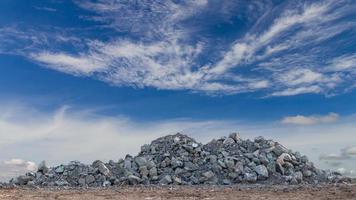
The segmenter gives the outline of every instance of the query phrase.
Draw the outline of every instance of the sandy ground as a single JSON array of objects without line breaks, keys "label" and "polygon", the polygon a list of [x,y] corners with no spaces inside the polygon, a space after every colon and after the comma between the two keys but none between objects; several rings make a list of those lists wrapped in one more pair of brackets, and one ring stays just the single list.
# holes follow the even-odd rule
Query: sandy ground
[{"label": "sandy ground", "polygon": [[78,200],[89,200],[96,199],[105,200],[109,199],[132,200],[139,199],[152,200],[167,199],[171,200],[196,199],[220,199],[218,200],[231,199],[248,200],[252,199],[275,200],[285,200],[289,199],[294,200],[304,200],[311,199],[315,200],[324,199],[334,200],[341,199],[356,199],[356,185],[336,185],[332,186],[303,186],[291,187],[281,186],[261,187],[255,186],[214,187],[135,187],[116,187],[105,189],[60,189],[56,188],[46,189],[0,189],[0,199],[9,199],[13,200],[20,199],[29,199],[33,200],[40,199],[52,199],[61,200],[65,199]]}]

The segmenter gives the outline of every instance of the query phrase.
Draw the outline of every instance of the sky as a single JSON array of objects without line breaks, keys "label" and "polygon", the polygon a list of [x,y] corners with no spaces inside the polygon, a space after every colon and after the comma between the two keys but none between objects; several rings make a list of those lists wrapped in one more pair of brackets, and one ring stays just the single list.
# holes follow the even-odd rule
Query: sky
[{"label": "sky", "polygon": [[260,135],[280,142],[289,148],[306,154],[319,168],[337,170],[349,176],[356,176],[356,2],[351,0],[296,1],[280,0],[168,0],[164,1],[144,0],[55,0],[41,1],[1,0],[0,5],[0,151],[0,180],[5,180],[14,175],[35,169],[36,164],[45,159],[51,166],[75,160],[89,163],[97,159],[116,160],[128,153],[135,154],[141,145],[161,136],[178,132],[182,132],[204,142],[236,132],[249,139]]}]

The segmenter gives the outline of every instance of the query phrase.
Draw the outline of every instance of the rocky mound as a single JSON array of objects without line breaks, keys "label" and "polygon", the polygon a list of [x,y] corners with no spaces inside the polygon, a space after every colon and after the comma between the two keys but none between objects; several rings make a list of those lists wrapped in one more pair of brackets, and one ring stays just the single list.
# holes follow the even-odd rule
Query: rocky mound
[{"label": "rocky mound", "polygon": [[241,139],[237,133],[230,134],[230,136],[214,140],[204,145],[185,135],[179,133],[155,139],[151,144],[143,145],[137,156],[126,155],[126,157],[115,162],[111,160],[107,163],[97,160],[89,166],[73,160],[70,164],[48,168],[44,161],[40,164],[36,173],[31,172],[11,180],[9,184],[36,186],[84,186],[99,187],[115,185],[157,184],[162,185],[196,185],[200,184],[225,185],[244,183],[283,184],[295,184],[310,183],[308,184],[339,182],[348,181],[348,179],[335,172],[324,171],[316,168],[308,158],[290,150],[276,142],[259,137],[255,138],[254,141]]}]

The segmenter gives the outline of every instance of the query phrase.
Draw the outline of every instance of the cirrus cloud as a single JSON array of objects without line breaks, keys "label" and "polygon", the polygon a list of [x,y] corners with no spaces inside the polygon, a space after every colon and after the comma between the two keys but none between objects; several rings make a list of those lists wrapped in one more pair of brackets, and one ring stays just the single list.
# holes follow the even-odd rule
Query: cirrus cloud
[{"label": "cirrus cloud", "polygon": [[327,115],[314,115],[306,116],[300,115],[292,116],[288,116],[282,119],[281,122],[284,124],[303,125],[313,125],[323,123],[331,123],[337,121],[339,117],[339,115],[335,113],[330,113]]}]

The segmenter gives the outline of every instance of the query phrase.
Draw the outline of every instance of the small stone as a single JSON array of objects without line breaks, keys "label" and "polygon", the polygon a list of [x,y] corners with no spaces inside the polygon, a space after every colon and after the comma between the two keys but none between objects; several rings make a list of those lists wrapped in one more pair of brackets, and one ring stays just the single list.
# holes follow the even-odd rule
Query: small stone
[{"label": "small stone", "polygon": [[62,173],[66,170],[65,169],[63,165],[61,165],[59,166],[55,169],[56,174],[57,173]]},{"label": "small stone", "polygon": [[257,167],[256,165],[255,171],[258,175],[264,178],[268,178],[269,176],[267,168],[263,165],[258,165]]},{"label": "small stone", "polygon": [[100,173],[106,176],[109,175],[110,171],[106,166],[104,163],[99,163],[97,167]]},{"label": "small stone", "polygon": [[280,144],[276,144],[278,145],[275,145],[272,151],[278,156],[279,156],[284,153],[287,153],[288,151],[289,150]]},{"label": "small stone", "polygon": [[297,172],[295,172],[294,175],[295,179],[299,182],[301,182],[303,179],[303,173],[299,171]]},{"label": "small stone", "polygon": [[111,186],[111,182],[109,181],[104,181],[102,185],[104,187],[106,187]]},{"label": "small stone", "polygon": [[25,185],[30,181],[34,180],[34,177],[25,175],[21,175],[23,176],[20,176],[15,179],[14,178],[14,183],[18,185]]},{"label": "small stone", "polygon": [[176,168],[174,172],[175,175],[180,175],[186,172],[181,168]]},{"label": "small stone", "polygon": [[142,166],[139,168],[140,174],[142,177],[147,177],[149,173],[149,171],[146,166]]},{"label": "small stone", "polygon": [[128,180],[131,185],[135,185],[139,183],[140,183],[141,179],[138,177],[134,175],[130,175],[129,177],[128,175]]},{"label": "small stone", "polygon": [[263,142],[264,140],[265,142],[265,138],[263,136],[259,136],[255,138],[254,141],[254,142],[259,143]]},{"label": "small stone", "polygon": [[225,145],[231,145],[235,143],[235,140],[232,138],[226,138],[223,143]]},{"label": "small stone", "polygon": [[276,171],[283,175],[284,175],[285,171],[283,167],[283,166],[278,163],[276,163],[275,167],[276,165]]},{"label": "small stone", "polygon": [[254,183],[257,181],[257,176],[255,172],[248,172],[244,174],[244,178],[247,182]]},{"label": "small stone", "polygon": [[303,174],[305,177],[308,177],[312,176],[312,172],[309,170],[305,170],[304,169]]},{"label": "small stone", "polygon": [[147,161],[147,159],[143,157],[136,157],[135,160],[136,164],[140,167],[146,165]]},{"label": "small stone", "polygon": [[26,185],[31,187],[35,186],[35,182],[33,181],[29,181]]},{"label": "small stone", "polygon": [[182,179],[178,177],[174,176],[173,178],[173,182],[176,184],[180,184],[178,185],[182,184]]},{"label": "small stone", "polygon": [[228,179],[223,179],[222,183],[225,185],[231,185],[231,181]]},{"label": "small stone", "polygon": [[57,180],[59,181],[55,181],[55,186],[68,186],[69,184],[67,181],[63,180]]},{"label": "small stone", "polygon": [[215,176],[214,172],[210,171],[208,171],[201,174],[208,180],[211,179]]},{"label": "small stone", "polygon": [[172,179],[170,175],[166,175],[164,176],[163,176],[159,182],[161,185],[167,185],[171,183],[172,183]]},{"label": "small stone", "polygon": [[86,184],[90,184],[94,182],[95,182],[95,177],[93,175],[89,175],[85,177],[85,180]]},{"label": "small stone", "polygon": [[242,140],[239,134],[240,133],[232,133],[229,135],[229,139],[230,138],[234,139],[235,142],[241,141]]},{"label": "small stone", "polygon": [[172,158],[171,163],[171,164],[174,169],[178,167],[183,167],[184,163],[181,161],[175,158]]},{"label": "small stone", "polygon": [[224,162],[225,162],[226,167],[229,169],[233,169],[235,166],[234,160],[227,158],[226,158]]},{"label": "small stone", "polygon": [[153,161],[148,161],[146,164],[147,168],[150,169],[156,166],[155,162]]},{"label": "small stone", "polygon": [[293,185],[297,185],[298,183],[297,179],[294,177],[290,180],[290,184]]},{"label": "small stone", "polygon": [[157,172],[158,174],[157,169],[158,168],[154,167],[150,169],[149,172],[149,176],[152,177],[157,176]]},{"label": "small stone", "polygon": [[81,186],[85,186],[86,184],[86,179],[82,177],[83,178],[79,178],[78,180],[78,184]]},{"label": "small stone", "polygon": [[38,166],[38,170],[37,171],[42,173],[43,174],[47,174],[49,170],[49,168],[47,166],[45,161],[42,161]]},{"label": "small stone", "polygon": [[129,171],[132,167],[131,159],[125,159],[124,162],[124,168],[129,169]]}]

